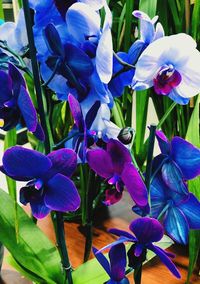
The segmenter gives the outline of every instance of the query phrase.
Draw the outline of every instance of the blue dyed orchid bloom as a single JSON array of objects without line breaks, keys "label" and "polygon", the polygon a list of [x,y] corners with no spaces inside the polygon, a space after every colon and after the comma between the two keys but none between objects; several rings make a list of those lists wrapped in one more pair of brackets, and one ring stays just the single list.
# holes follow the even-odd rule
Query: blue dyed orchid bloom
[{"label": "blue dyed orchid bloom", "polygon": [[44,134],[42,129],[38,121],[37,114],[33,104],[27,90],[25,81],[23,77],[16,67],[12,64],[8,62],[8,71],[0,70],[0,87],[1,91],[0,102],[0,128],[6,131],[11,129],[15,127],[22,119],[24,120],[28,130],[34,134],[39,140],[44,140]]},{"label": "blue dyed orchid bloom", "polygon": [[110,185],[115,186],[117,190],[111,189],[106,190],[106,198],[104,204],[109,205],[114,204],[120,200],[125,186],[134,202],[139,206],[147,206],[148,202],[147,191],[146,187],[142,179],[137,170],[132,163],[131,155],[128,149],[120,142],[118,140],[110,139],[106,146],[106,150],[98,148],[87,152],[87,160],[90,167],[100,176],[106,179]]},{"label": "blue dyed orchid bloom", "polygon": [[200,72],[198,67],[200,63],[200,53],[196,48],[196,42],[189,35],[183,34],[176,34],[178,35],[165,36],[151,43],[143,52],[137,62],[135,75],[132,82],[132,88],[136,90],[148,89],[153,86],[155,91],[159,95],[163,95],[167,96],[171,99],[180,104],[187,104],[190,98],[196,95],[200,92],[199,79],[200,81]]},{"label": "blue dyed orchid bloom", "polygon": [[125,246],[123,243],[112,247],[109,252],[109,257],[110,263],[104,255],[95,248],[93,248],[93,252],[98,261],[102,266],[111,279],[105,283],[108,284],[129,284],[129,280],[127,279],[125,275],[126,263],[126,251]]},{"label": "blue dyed orchid bloom", "polygon": [[77,190],[70,178],[76,168],[77,158],[74,151],[67,149],[63,149],[52,152],[46,156],[45,155],[34,150],[26,149],[19,146],[14,146],[5,151],[3,158],[3,165],[0,170],[13,179],[23,181],[29,181],[26,186],[21,188],[20,193],[20,201],[25,205],[29,202],[31,207],[33,216],[40,219],[45,217],[52,210],[64,212],[69,211],[76,211],[80,205],[80,198]]},{"label": "blue dyed orchid bloom", "polygon": [[3,23],[0,27],[0,40],[2,41],[6,41],[7,46],[19,54],[23,54],[25,52],[28,45],[28,41],[25,22],[24,13],[23,9],[22,8],[19,12],[18,18],[16,23],[12,22],[7,22]]},{"label": "blue dyed orchid bloom", "polygon": [[200,203],[196,197],[191,193],[189,193],[186,184],[182,185],[181,188],[185,185],[185,190],[181,192],[181,190],[177,191],[172,190],[166,183],[163,179],[160,171],[154,178],[151,184],[150,192],[151,200],[151,213],[152,217],[157,218],[163,218],[163,224],[166,231],[169,236],[177,242],[183,244],[187,244],[188,240],[189,229],[200,229],[200,217],[199,219],[200,211]]},{"label": "blue dyed orchid bloom", "polygon": [[[135,10],[133,13],[134,16],[140,20],[140,39],[136,40],[129,49],[128,53],[122,52],[118,52],[117,55],[120,59],[129,64],[133,66],[135,65],[138,59],[141,54],[150,43],[164,36],[164,31],[162,26],[160,23],[156,23],[158,19],[158,16],[156,16],[152,19],[145,13],[141,11]],[[113,77],[109,84],[109,88],[111,92],[114,97],[118,97],[122,95],[124,87],[132,85],[132,80],[134,76],[135,72],[135,68],[126,66],[125,68],[114,56],[113,61]]]},{"label": "blue dyed orchid bloom", "polygon": [[[128,252],[129,264],[130,267],[137,268],[137,266],[142,264],[142,263],[146,258],[146,253],[147,249],[148,249],[154,252],[175,277],[181,278],[180,274],[173,262],[171,261],[170,257],[174,257],[174,255],[170,253],[165,251],[160,247],[155,245],[154,242],[158,242],[163,238],[164,231],[162,226],[157,219],[147,217],[143,217],[132,221],[129,227],[130,231],[134,234],[121,230],[117,229],[110,229],[109,232],[120,237],[119,239],[112,243],[106,246],[98,251],[100,252],[106,249],[111,248],[120,244],[127,242],[134,243]],[[99,253],[97,251],[96,255]]]},{"label": "blue dyed orchid bloom", "polygon": [[184,186],[182,190],[181,186],[177,186],[183,184],[182,180],[189,180],[194,178],[200,174],[200,150],[194,146],[190,143],[179,137],[174,137],[170,143],[162,131],[156,131],[156,137],[158,141],[161,152],[161,154],[156,157],[154,162],[157,169],[161,168],[162,176],[165,182],[171,189],[175,191],[179,191],[179,189],[184,191]]}]

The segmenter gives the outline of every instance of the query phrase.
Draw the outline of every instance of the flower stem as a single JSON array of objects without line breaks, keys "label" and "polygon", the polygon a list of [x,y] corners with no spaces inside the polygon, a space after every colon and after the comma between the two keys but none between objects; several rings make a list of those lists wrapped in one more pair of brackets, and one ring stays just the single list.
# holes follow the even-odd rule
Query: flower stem
[{"label": "flower stem", "polygon": [[177,104],[176,102],[173,102],[163,116],[160,120],[156,128],[159,129],[160,129],[162,125],[165,121],[171,112],[175,107]]},{"label": "flower stem", "polygon": [[138,266],[140,267],[137,267],[134,271],[134,280],[135,284],[141,284],[142,270],[142,265],[142,264]]},{"label": "flower stem", "polygon": [[152,163],[154,147],[155,138],[156,130],[156,125],[150,125],[150,131],[149,140],[147,156],[147,162],[146,171],[145,182],[149,195],[149,206],[151,207],[150,189],[150,183],[152,171]]}]

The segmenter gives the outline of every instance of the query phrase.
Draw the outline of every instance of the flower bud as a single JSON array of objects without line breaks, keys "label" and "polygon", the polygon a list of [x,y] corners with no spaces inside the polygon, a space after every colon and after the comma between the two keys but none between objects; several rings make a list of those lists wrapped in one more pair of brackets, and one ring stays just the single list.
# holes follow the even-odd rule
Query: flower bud
[{"label": "flower bud", "polygon": [[130,127],[125,127],[124,129],[123,127],[119,133],[117,139],[118,137],[119,141],[126,145],[130,144],[132,140],[135,133],[134,129]]}]

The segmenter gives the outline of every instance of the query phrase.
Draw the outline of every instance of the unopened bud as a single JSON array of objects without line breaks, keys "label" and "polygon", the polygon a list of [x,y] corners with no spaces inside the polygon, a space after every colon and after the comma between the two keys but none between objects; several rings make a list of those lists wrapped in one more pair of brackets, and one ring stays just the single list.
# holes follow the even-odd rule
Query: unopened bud
[{"label": "unopened bud", "polygon": [[126,145],[130,144],[132,140],[135,133],[134,129],[130,127],[124,127],[126,128],[122,128],[117,138],[119,139],[119,141]]}]

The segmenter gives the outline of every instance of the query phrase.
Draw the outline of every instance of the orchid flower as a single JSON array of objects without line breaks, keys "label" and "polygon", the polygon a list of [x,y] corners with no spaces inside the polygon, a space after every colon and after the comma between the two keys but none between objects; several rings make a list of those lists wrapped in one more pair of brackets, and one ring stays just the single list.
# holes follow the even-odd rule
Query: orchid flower
[{"label": "orchid flower", "polygon": [[105,256],[95,248],[93,248],[93,252],[98,261],[102,266],[111,279],[105,283],[108,284],[129,284],[129,280],[127,279],[125,275],[126,263],[126,251],[125,246],[123,243],[112,247],[109,252],[109,256],[110,264],[109,262]]},{"label": "orchid flower", "polygon": [[166,184],[173,190],[177,191],[177,183],[182,180],[189,180],[194,178],[200,174],[200,150],[196,147],[182,138],[177,136],[173,138],[170,143],[162,131],[156,131],[156,137],[158,141],[161,152],[161,154],[156,157],[154,163],[156,163],[155,167],[161,168],[162,176]]},{"label": "orchid flower", "polygon": [[1,91],[0,100],[0,128],[7,131],[15,127],[20,121],[22,119],[24,120],[28,130],[34,134],[39,140],[44,140],[44,134],[42,129],[38,121],[37,114],[33,104],[27,90],[25,81],[23,77],[16,67],[12,64],[8,62],[8,72],[0,70],[0,87]]},{"label": "orchid flower", "polygon": [[106,179],[110,185],[115,185],[117,190],[110,189],[106,190],[106,197],[105,204],[109,205],[113,204],[117,202],[121,199],[123,190],[125,186],[134,202],[139,206],[146,206],[148,203],[147,190],[145,185],[142,179],[137,170],[132,163],[131,156],[128,149],[120,142],[118,140],[110,139],[106,146],[106,150],[98,148],[87,152],[87,160],[90,167],[100,176]]},{"label": "orchid flower", "polygon": [[132,82],[132,88],[136,90],[148,89],[153,86],[156,94],[167,96],[179,104],[187,104],[190,98],[196,95],[200,92],[200,88],[199,84],[200,78],[200,72],[198,67],[200,63],[200,53],[196,48],[196,42],[188,35],[182,33],[174,35],[162,37],[151,43],[143,52],[137,62],[136,67],[135,75]]},{"label": "orchid flower", "polygon": [[162,238],[164,233],[163,228],[159,221],[155,219],[147,217],[143,217],[132,221],[129,227],[130,231],[134,234],[121,230],[117,229],[110,229],[109,232],[120,237],[119,239],[96,252],[96,256],[100,252],[106,249],[111,248],[125,242],[135,243],[131,247],[128,253],[129,262],[129,266],[135,268],[143,262],[146,258],[146,253],[148,249],[154,252],[175,277],[181,278],[180,274],[173,262],[172,262],[170,258],[175,256],[165,251],[161,248],[154,244],[154,242],[159,242]]},{"label": "orchid flower", "polygon": [[80,205],[80,198],[77,190],[70,178],[76,168],[77,158],[74,151],[67,149],[63,149],[52,152],[46,156],[45,155],[34,150],[26,149],[19,146],[14,146],[5,151],[3,158],[3,165],[0,170],[14,180],[29,181],[26,185],[20,189],[20,201],[25,205],[29,202],[31,207],[33,216],[40,219],[45,217],[52,210],[64,212],[69,211],[76,211]]}]

